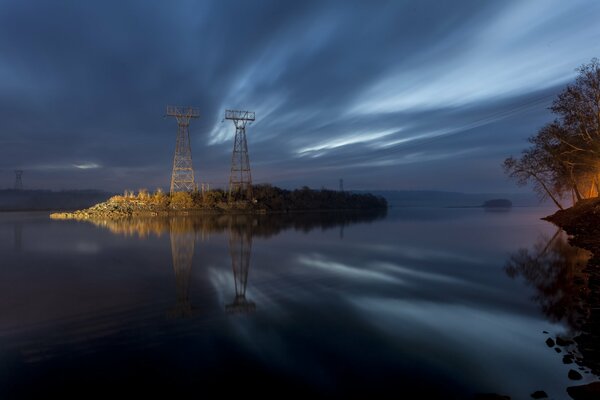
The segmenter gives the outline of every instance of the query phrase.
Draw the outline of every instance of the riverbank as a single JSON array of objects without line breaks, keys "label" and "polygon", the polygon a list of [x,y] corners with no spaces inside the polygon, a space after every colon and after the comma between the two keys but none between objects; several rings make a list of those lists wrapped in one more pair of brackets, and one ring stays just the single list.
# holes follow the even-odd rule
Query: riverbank
[{"label": "riverbank", "polygon": [[548,216],[543,219],[553,223],[572,236],[571,243],[579,247],[582,247],[593,252],[600,255],[600,198],[581,200],[574,206],[570,208],[558,211],[552,215]]},{"label": "riverbank", "polygon": [[215,190],[202,193],[196,192],[191,193],[179,192],[169,195],[158,191],[152,194],[142,190],[137,195],[129,192],[122,196],[114,196],[103,202],[86,209],[70,212],[53,213],[49,216],[54,219],[77,219],[145,217],[161,217],[185,215],[214,214],[254,214],[283,213],[301,211],[327,211],[387,209],[387,202],[384,198],[367,193],[356,193],[325,190],[313,190],[306,187],[292,191],[266,185],[254,187],[252,200],[229,200],[228,196],[223,190]]},{"label": "riverbank", "polygon": [[[571,208],[559,211],[543,219],[553,223],[562,229],[571,236],[570,243],[575,246],[582,248],[591,252],[592,256],[583,270],[583,275],[575,283],[580,286],[577,300],[582,317],[578,322],[580,326],[578,334],[573,339],[576,344],[580,355],[575,361],[580,366],[587,367],[595,375],[600,375],[600,197],[581,201]],[[574,388],[569,388],[569,394],[576,399],[599,398],[600,394],[600,381],[592,384]]]}]

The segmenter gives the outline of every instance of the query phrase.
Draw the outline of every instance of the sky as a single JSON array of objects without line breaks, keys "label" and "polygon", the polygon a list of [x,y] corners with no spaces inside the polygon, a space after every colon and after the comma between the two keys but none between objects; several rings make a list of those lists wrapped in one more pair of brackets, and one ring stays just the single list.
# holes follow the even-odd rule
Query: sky
[{"label": "sky", "polygon": [[228,180],[235,129],[231,121],[223,120],[225,108],[256,111],[256,121],[246,129],[253,182],[292,187],[337,188],[341,178],[346,189],[446,190],[468,192],[515,192],[520,190],[504,176],[501,166],[504,157],[518,154],[527,144],[527,137],[554,118],[548,109],[555,95],[577,76],[575,68],[600,55],[600,2],[594,0],[418,1],[228,1],[62,1],[0,0],[0,189],[14,185],[14,169],[22,169],[25,188],[121,190],[169,186],[177,127],[175,119],[165,117],[166,105],[197,106],[201,115],[189,125],[196,181],[224,187]]}]

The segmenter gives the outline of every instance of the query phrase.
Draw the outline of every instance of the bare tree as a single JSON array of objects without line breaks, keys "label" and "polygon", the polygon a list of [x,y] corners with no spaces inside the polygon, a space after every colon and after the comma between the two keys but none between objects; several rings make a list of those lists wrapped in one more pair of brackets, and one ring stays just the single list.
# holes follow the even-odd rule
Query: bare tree
[{"label": "bare tree", "polygon": [[522,185],[532,182],[536,191],[543,197],[549,196],[558,207],[562,209],[559,200],[568,193],[572,193],[576,201],[599,195],[600,191],[600,61],[594,57],[591,62],[576,69],[578,75],[573,84],[567,86],[554,100],[550,109],[557,117],[554,121],[541,128],[538,133],[530,138],[531,147],[523,152],[518,160],[510,156],[504,163],[504,169],[508,175]]}]

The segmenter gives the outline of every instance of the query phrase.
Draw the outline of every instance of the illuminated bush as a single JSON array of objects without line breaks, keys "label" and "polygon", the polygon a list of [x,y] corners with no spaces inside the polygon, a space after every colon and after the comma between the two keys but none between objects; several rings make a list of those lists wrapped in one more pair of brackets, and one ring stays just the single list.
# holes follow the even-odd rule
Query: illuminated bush
[{"label": "illuminated bush", "polygon": [[184,192],[177,192],[173,194],[172,193],[171,198],[170,205],[172,209],[189,209],[193,207],[193,201],[192,197],[190,193]]}]

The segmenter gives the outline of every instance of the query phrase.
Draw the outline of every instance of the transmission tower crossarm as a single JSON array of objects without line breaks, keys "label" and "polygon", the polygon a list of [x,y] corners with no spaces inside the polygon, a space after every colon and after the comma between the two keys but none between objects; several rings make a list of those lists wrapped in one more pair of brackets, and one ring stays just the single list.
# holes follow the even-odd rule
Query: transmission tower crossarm
[{"label": "transmission tower crossarm", "polygon": [[231,120],[255,121],[255,112],[238,110],[226,110],[225,113],[225,119],[230,120]]},{"label": "transmission tower crossarm", "polygon": [[197,108],[188,106],[183,107],[181,106],[176,106],[168,105],[167,107],[166,116],[184,117],[191,118],[199,118],[199,111]]}]

